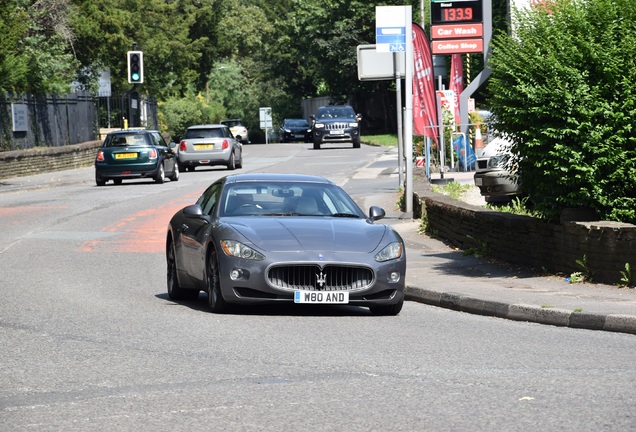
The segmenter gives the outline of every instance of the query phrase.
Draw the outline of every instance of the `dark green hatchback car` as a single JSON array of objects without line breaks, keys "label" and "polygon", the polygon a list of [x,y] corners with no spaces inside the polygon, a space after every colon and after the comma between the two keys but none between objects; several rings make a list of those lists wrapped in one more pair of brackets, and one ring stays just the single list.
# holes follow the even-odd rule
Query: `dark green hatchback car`
[{"label": "dark green hatchback car", "polygon": [[168,145],[157,130],[122,130],[109,133],[98,151],[95,161],[95,178],[97,186],[103,186],[108,180],[113,180],[115,184],[121,184],[124,179],[150,178],[159,183],[163,183],[167,177],[172,181],[177,181],[179,177],[179,168],[176,162],[176,155],[172,145]]}]

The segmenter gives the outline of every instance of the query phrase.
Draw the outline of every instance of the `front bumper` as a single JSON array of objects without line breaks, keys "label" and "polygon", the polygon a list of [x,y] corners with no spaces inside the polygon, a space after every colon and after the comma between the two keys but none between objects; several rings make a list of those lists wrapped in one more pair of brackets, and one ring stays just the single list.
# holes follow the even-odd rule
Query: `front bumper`
[{"label": "front bumper", "polygon": [[475,185],[479,188],[482,196],[509,196],[521,194],[521,189],[515,178],[505,171],[499,170],[495,171],[485,171],[475,173],[474,178]]},{"label": "front bumper", "polygon": [[315,128],[313,131],[313,140],[315,143],[330,142],[356,142],[360,140],[359,128],[350,128],[333,130],[328,130],[324,128]]},{"label": "front bumper", "polygon": [[[219,256],[221,273],[220,277],[222,294],[225,300],[230,303],[243,304],[255,304],[289,302],[294,302],[294,293],[297,289],[306,290],[328,292],[331,288],[310,287],[306,286],[300,287],[289,286],[284,288],[274,286],[268,278],[269,271],[272,267],[291,266],[313,266],[322,267],[337,266],[341,267],[349,265],[353,267],[371,269],[373,276],[373,282],[361,288],[341,289],[334,288],[333,291],[344,290],[349,292],[349,304],[360,306],[389,305],[396,304],[403,300],[405,283],[406,261],[405,257],[384,263],[356,263],[344,264],[347,260],[336,259],[332,261],[284,261],[282,256],[273,257],[265,261],[253,261],[224,256]],[[241,277],[236,277],[237,270]],[[234,270],[235,276],[231,276]],[[397,273],[399,278],[395,279]]]}]

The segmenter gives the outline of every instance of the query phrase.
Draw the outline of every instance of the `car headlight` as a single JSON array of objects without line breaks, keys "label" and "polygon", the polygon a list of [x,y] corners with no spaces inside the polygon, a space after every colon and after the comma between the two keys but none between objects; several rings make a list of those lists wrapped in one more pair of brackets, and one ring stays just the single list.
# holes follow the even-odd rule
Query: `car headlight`
[{"label": "car headlight", "polygon": [[498,155],[491,157],[488,161],[488,168],[504,168],[506,163],[507,163],[508,157],[504,155]]},{"label": "car headlight", "polygon": [[349,127],[354,128],[358,126],[358,123],[356,122],[351,122],[350,124],[349,122]]},{"label": "car headlight", "polygon": [[237,241],[231,240],[225,240],[221,241],[222,248],[226,255],[235,257],[240,258],[254,260],[262,260],[265,258],[262,254],[255,250]]},{"label": "car headlight", "polygon": [[315,126],[316,129],[319,129],[324,128],[325,125],[320,123],[316,123]]},{"label": "car headlight", "polygon": [[388,261],[389,260],[396,259],[401,257],[403,252],[403,246],[401,242],[393,242],[388,245],[375,255],[374,260],[380,262]]}]

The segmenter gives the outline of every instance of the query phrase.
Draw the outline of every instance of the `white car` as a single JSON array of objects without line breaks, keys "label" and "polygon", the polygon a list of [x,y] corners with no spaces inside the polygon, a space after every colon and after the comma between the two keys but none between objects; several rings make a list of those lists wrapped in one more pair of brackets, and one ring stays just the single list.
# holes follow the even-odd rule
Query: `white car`
[{"label": "white car", "polygon": [[228,119],[226,120],[222,120],[220,123],[227,126],[230,130],[235,139],[243,144],[249,144],[249,136],[248,131],[241,119]]},{"label": "white car", "polygon": [[511,143],[505,139],[499,137],[492,140],[483,150],[481,154],[477,153],[477,170],[474,176],[475,185],[479,187],[481,195],[484,196],[487,202],[506,200],[522,194],[520,182],[517,175],[508,171],[506,166],[509,160],[512,155],[510,149]]}]

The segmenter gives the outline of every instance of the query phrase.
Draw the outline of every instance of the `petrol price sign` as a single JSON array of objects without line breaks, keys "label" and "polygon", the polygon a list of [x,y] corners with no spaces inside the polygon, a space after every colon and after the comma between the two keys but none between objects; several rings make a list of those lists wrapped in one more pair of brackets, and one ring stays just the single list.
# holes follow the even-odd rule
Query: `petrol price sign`
[{"label": "petrol price sign", "polygon": [[482,22],[482,0],[469,0],[439,1],[433,0],[431,4],[431,22],[433,25],[438,24],[461,23],[468,22]]}]

